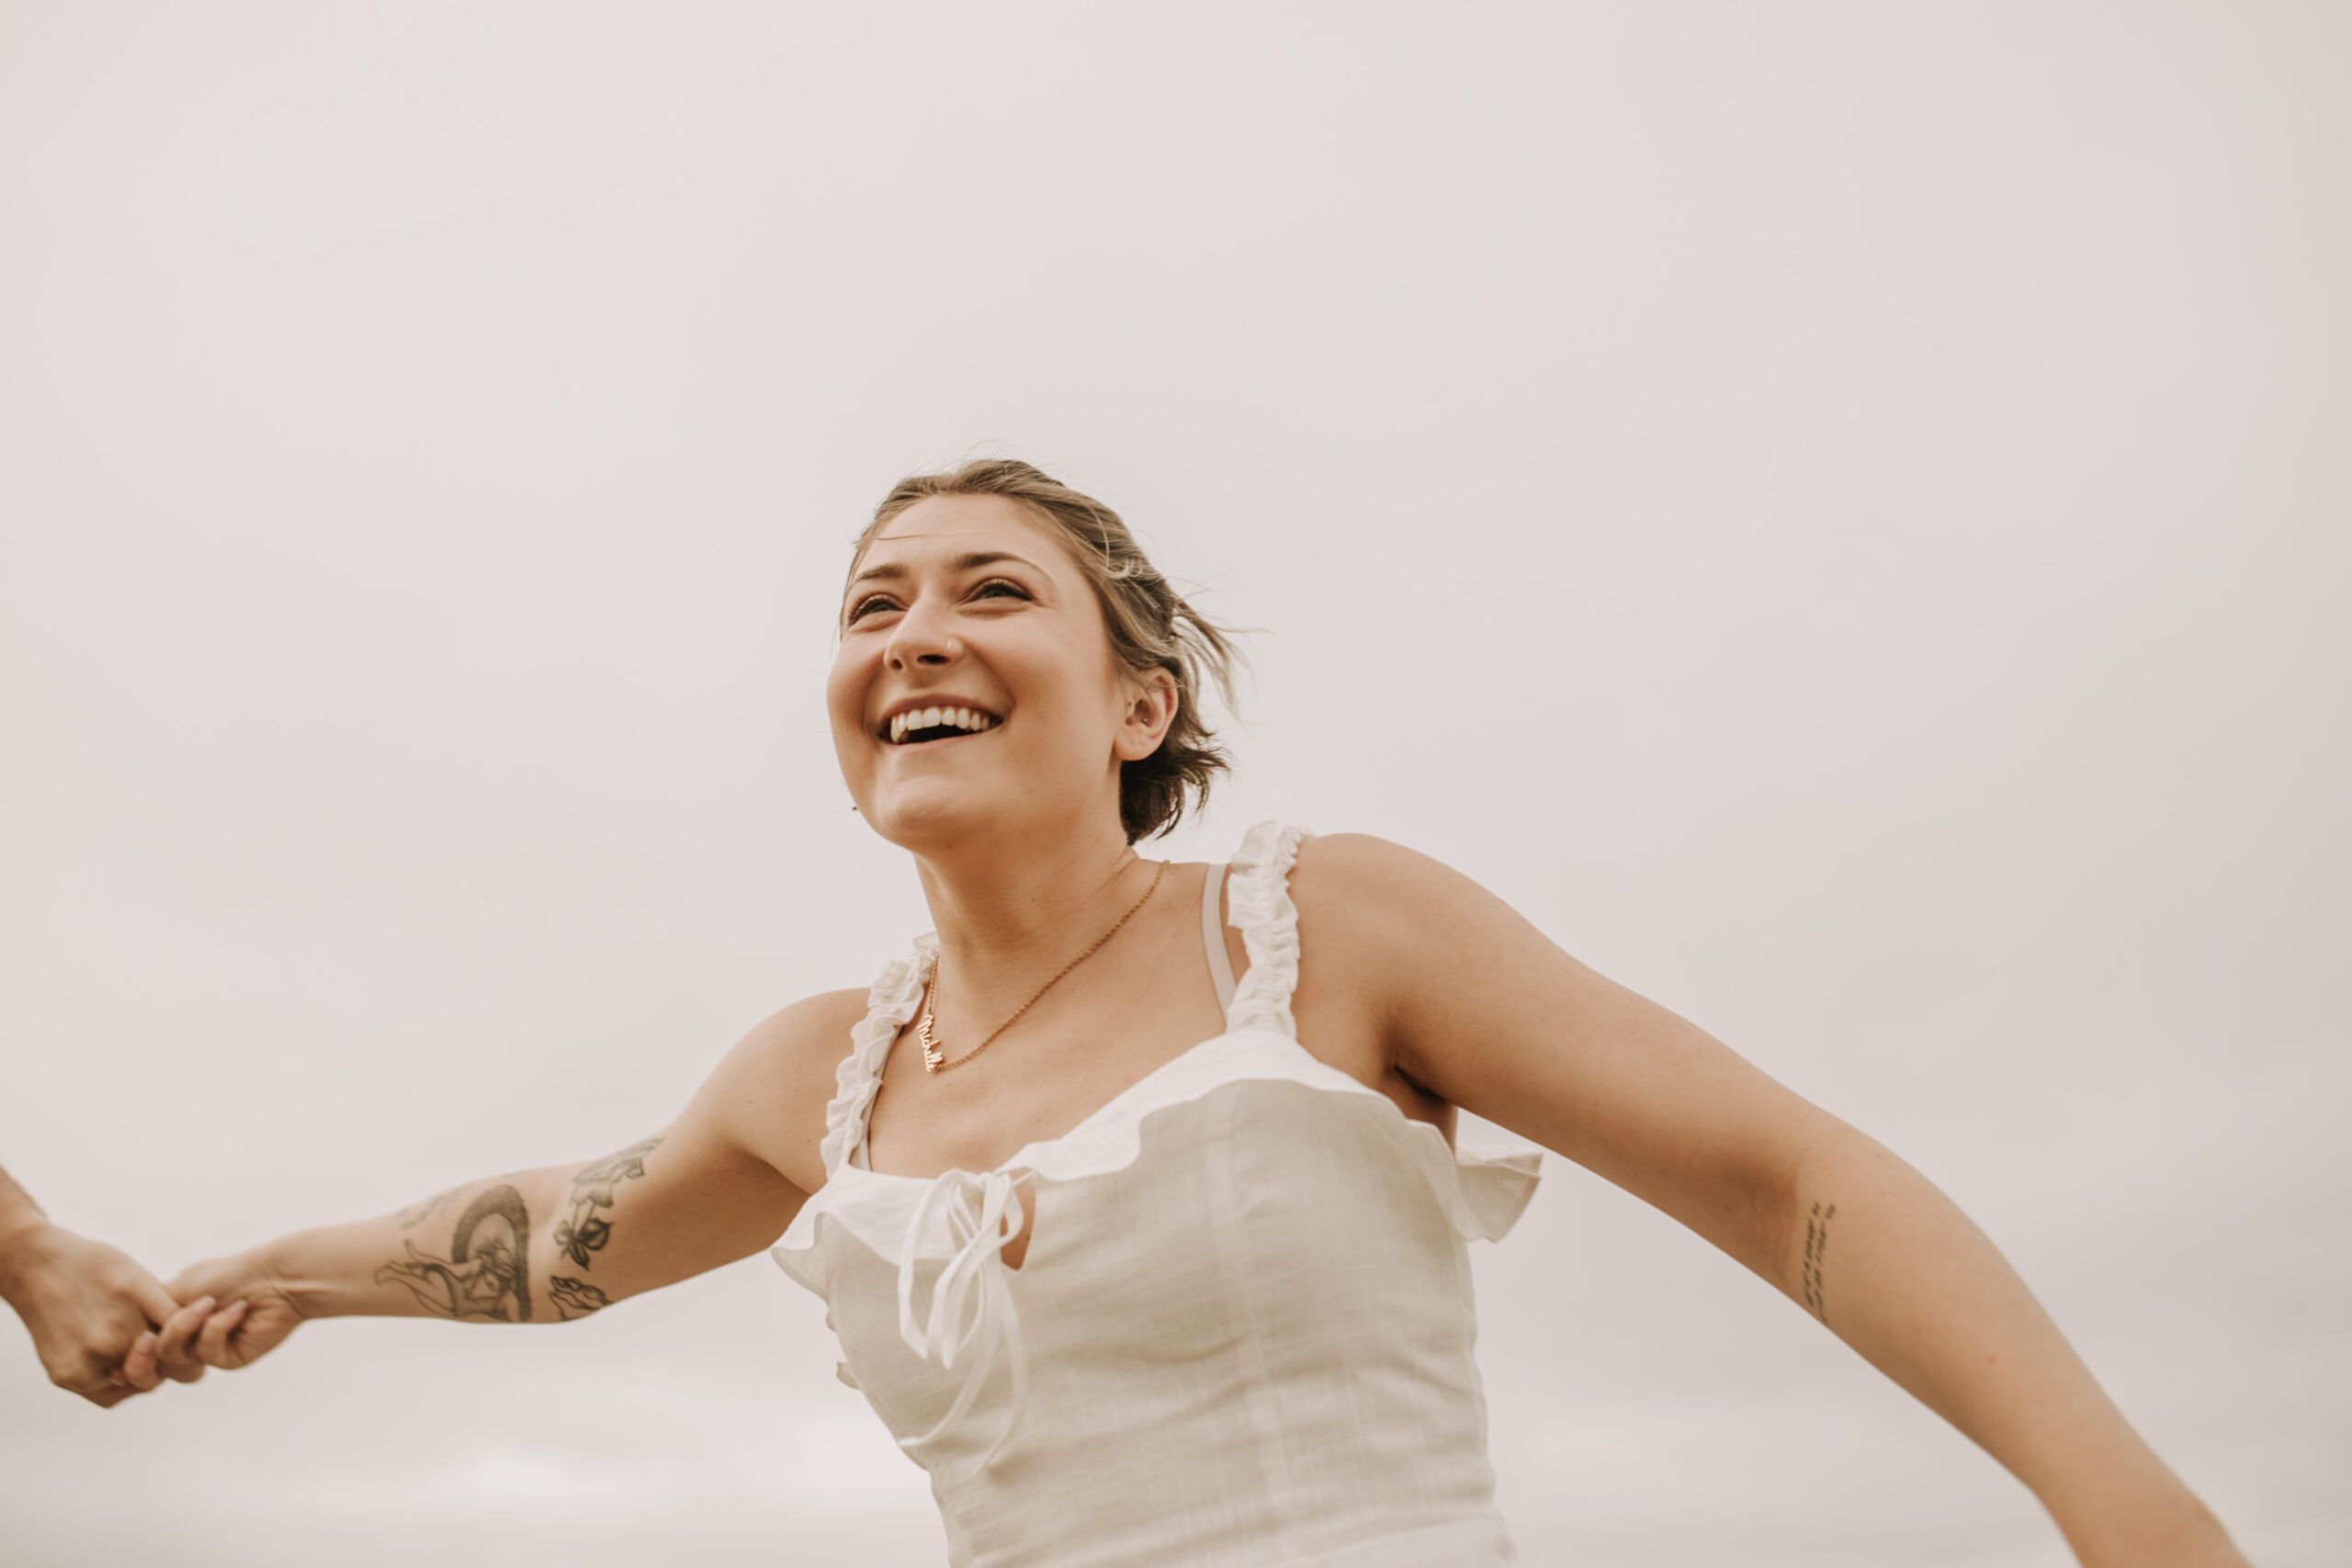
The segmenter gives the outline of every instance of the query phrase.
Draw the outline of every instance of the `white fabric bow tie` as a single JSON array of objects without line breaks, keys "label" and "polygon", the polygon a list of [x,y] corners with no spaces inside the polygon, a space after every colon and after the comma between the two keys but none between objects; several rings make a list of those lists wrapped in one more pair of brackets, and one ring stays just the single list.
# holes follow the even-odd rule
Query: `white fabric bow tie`
[{"label": "white fabric bow tie", "polygon": [[[900,1337],[910,1349],[946,1371],[966,1360],[964,1380],[951,1408],[928,1433],[899,1441],[910,1450],[937,1437],[968,1411],[1001,1352],[1009,1358],[1013,1399],[1007,1424],[979,1462],[985,1469],[1022,1424],[1027,1397],[1027,1360],[1003,1249],[1023,1234],[1029,1216],[1015,1192],[1018,1178],[1000,1170],[979,1175],[949,1169],[929,1186],[909,1222],[899,1262],[898,1298]],[[952,1234],[961,1244],[933,1282],[925,1322],[918,1325],[915,1312],[915,1273],[926,1224],[934,1205],[944,1205]]]}]

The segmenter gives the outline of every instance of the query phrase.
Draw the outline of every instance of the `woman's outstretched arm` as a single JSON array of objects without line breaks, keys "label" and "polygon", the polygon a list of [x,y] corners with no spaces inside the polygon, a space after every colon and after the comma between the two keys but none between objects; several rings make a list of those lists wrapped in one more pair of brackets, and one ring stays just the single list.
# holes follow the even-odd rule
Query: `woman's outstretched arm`
[{"label": "woman's outstretched arm", "polygon": [[270,1351],[305,1320],[345,1315],[434,1316],[464,1323],[558,1323],[588,1315],[614,1303],[737,1260],[775,1241],[822,1176],[818,1149],[835,1069],[864,995],[849,991],[813,998],[766,1020],[729,1053],[678,1118],[662,1132],[593,1160],[472,1180],[375,1218],[294,1233],[242,1253],[193,1266],[173,1281],[179,1301],[213,1300],[216,1308],[191,1336],[143,1337],[126,1363],[126,1376],[144,1386],[186,1362],[238,1369]]},{"label": "woman's outstretched arm", "polygon": [[1296,892],[1306,949],[1345,967],[1333,980],[1375,1001],[1394,1066],[1428,1090],[1566,1156],[1679,1219],[1777,1288],[1989,1452],[2036,1493],[2086,1565],[2244,1566],[2221,1526],[2125,1421],[2027,1288],[1982,1232],[1924,1177],[1871,1139],[1776,1083],[1696,1026],[1581,965],[1487,891],[1435,862],[1376,840],[1350,836],[1310,841],[1301,855]]}]

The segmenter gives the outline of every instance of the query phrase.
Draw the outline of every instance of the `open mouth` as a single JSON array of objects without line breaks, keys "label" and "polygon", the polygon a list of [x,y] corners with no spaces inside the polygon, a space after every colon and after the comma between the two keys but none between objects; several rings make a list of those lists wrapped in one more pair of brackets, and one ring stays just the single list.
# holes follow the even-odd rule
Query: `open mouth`
[{"label": "open mouth", "polygon": [[1003,722],[996,716],[966,705],[944,705],[905,710],[891,716],[884,728],[883,739],[891,745],[916,745],[987,731]]}]

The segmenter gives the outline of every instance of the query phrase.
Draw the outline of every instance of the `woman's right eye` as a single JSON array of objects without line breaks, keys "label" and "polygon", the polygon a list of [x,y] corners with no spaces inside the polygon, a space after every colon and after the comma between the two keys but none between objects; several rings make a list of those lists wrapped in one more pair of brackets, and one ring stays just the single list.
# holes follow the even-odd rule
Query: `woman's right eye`
[{"label": "woman's right eye", "polygon": [[885,595],[874,594],[856,602],[846,614],[845,622],[854,624],[876,611],[895,607],[894,602]]}]

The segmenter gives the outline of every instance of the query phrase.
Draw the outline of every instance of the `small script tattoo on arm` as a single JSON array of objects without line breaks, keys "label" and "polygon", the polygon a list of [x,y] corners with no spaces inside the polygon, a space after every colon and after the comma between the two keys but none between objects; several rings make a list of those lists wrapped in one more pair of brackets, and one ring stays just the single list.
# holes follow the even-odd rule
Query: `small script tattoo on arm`
[{"label": "small script tattoo on arm", "polygon": [[[616,1204],[615,1189],[622,1183],[643,1177],[645,1157],[662,1141],[655,1135],[584,1167],[573,1176],[570,1197],[571,1213],[557,1225],[553,1238],[560,1253],[582,1270],[593,1269],[594,1255],[610,1243],[613,1225],[602,1213]],[[578,1278],[549,1275],[549,1296],[562,1320],[583,1316],[611,1303],[607,1293]]]},{"label": "small script tattoo on arm", "polygon": [[1829,1224],[1837,1213],[1836,1205],[1815,1202],[1807,1222],[1803,1267],[1803,1293],[1806,1307],[1826,1325],[1825,1263]]},{"label": "small script tattoo on arm", "polygon": [[530,1233],[528,1213],[519,1190],[503,1184],[486,1189],[468,1206],[453,1230],[447,1258],[438,1257],[420,1249],[413,1240],[402,1242],[407,1257],[388,1261],[376,1274],[377,1283],[399,1282],[430,1313],[451,1320],[530,1321],[531,1304],[526,1266]]}]

